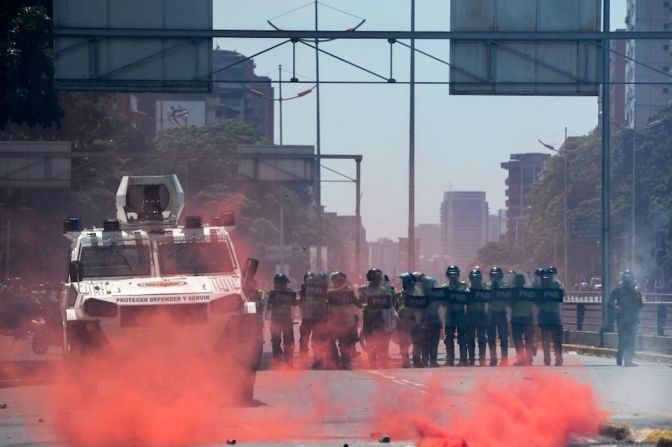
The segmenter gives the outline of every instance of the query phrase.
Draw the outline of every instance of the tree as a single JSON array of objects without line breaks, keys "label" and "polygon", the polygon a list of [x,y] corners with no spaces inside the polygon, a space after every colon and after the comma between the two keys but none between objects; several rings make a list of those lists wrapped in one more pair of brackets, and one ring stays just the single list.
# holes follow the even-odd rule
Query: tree
[{"label": "tree", "polygon": [[3,105],[0,109],[0,128],[4,128],[9,122],[27,125],[31,127],[38,125],[45,127],[60,125],[64,113],[58,103],[57,93],[53,83],[54,71],[53,59],[50,48],[52,22],[45,7],[39,2],[22,1],[24,2],[8,1],[0,15],[0,67],[0,96]]},{"label": "tree", "polygon": [[[237,223],[235,231],[236,242],[247,254],[264,258],[266,247],[280,245],[279,215],[281,206],[284,211],[285,243],[295,247],[297,251],[284,260],[292,266],[292,271],[305,271],[308,267],[308,246],[317,244],[320,239],[318,218],[309,189],[304,185],[290,185],[280,182],[249,182],[239,178],[236,158],[239,145],[263,142],[263,138],[253,127],[236,120],[225,120],[212,125],[201,127],[189,126],[170,129],[162,132],[155,139],[155,149],[160,161],[160,172],[178,174],[186,191],[190,214],[200,214],[206,217],[225,211],[236,211]],[[325,237],[335,234],[332,223],[324,218],[321,225]]]},{"label": "tree", "polygon": [[[642,130],[618,129],[611,135],[611,245],[614,262],[612,266],[613,271],[632,267],[630,258],[632,222],[632,149],[636,148],[636,191],[635,216],[637,231],[637,250],[636,269],[640,272],[651,272],[652,276],[668,278],[672,275],[672,215],[672,175],[669,169],[672,164],[672,154],[669,149],[672,138],[672,109],[667,109],[653,119],[653,124]],[[564,242],[562,206],[563,193],[563,160],[562,155],[552,157],[530,193],[530,217],[527,228],[527,251],[538,265],[548,264],[552,260],[554,235],[558,236],[559,248]],[[599,220],[601,215],[601,143],[598,128],[589,134],[573,140],[568,159],[568,220]],[[569,241],[569,267],[573,273],[571,280],[586,280],[599,274],[600,247],[595,242]]]},{"label": "tree", "polygon": [[521,248],[510,245],[504,242],[489,242],[479,250],[476,259],[472,265],[479,265],[484,269],[494,266],[499,266],[505,270],[513,270],[522,271],[529,266],[529,258]]}]

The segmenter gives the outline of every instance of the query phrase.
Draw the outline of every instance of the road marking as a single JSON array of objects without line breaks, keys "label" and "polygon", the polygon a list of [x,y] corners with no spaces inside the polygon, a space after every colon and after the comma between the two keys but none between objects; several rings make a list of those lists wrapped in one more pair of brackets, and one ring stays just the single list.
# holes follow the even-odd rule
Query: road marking
[{"label": "road marking", "polygon": [[424,394],[428,393],[427,392],[427,386],[423,384],[411,381],[411,380],[404,379],[389,375],[376,370],[365,370],[366,372],[371,374],[385,379],[397,384],[402,385],[415,387],[420,389],[419,391]]}]

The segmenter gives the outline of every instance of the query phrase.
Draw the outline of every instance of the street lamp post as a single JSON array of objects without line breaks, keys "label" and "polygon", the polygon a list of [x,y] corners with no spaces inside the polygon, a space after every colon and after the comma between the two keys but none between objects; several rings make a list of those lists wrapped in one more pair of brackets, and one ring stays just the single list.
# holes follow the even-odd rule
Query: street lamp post
[{"label": "street lamp post", "polygon": [[567,126],[564,129],[564,140],[563,149],[558,149],[551,145],[538,140],[545,148],[555,152],[563,157],[563,230],[564,234],[563,247],[563,267],[565,284],[569,280],[568,263],[568,181],[568,131]]},{"label": "street lamp post", "polygon": [[636,126],[633,125],[632,144],[632,179],[631,214],[631,263],[630,267],[636,274],[635,265],[636,229],[635,217],[636,197]]},{"label": "street lamp post", "polygon": [[279,90],[279,143],[281,147],[283,144],[283,106],[282,83],[282,65],[279,65],[278,68]]}]

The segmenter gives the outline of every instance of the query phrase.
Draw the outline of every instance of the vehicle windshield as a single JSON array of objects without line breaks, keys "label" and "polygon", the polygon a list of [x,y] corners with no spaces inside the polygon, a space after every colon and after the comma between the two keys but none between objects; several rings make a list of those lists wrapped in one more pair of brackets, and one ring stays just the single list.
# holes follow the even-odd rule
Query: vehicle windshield
[{"label": "vehicle windshield", "polygon": [[80,257],[84,278],[117,277],[134,277],[149,276],[151,273],[151,259],[149,246],[144,244],[123,245],[123,243],[115,244],[105,245],[87,245],[81,247]]},{"label": "vehicle windshield", "polygon": [[158,256],[161,275],[196,274],[221,273],[231,273],[235,270],[232,256],[228,244],[223,241],[212,242],[198,241],[190,241],[186,242],[159,242]]}]

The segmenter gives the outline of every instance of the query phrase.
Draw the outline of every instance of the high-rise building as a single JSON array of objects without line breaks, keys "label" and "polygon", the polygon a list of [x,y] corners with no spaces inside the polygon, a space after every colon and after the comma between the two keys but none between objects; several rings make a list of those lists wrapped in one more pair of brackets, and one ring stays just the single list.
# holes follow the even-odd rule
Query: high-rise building
[{"label": "high-rise building", "polygon": [[[610,56],[610,79],[613,84],[610,85],[610,120],[619,127],[625,126],[625,91],[626,69],[626,59],[622,56],[626,51],[626,40],[611,40],[610,45],[612,52]],[[625,31],[623,28],[616,31]]]},{"label": "high-rise building", "polygon": [[419,255],[422,257],[429,257],[441,254],[441,224],[418,224],[415,228],[415,236],[420,242],[420,246]]},{"label": "high-rise building", "polygon": [[257,76],[254,72],[255,66],[254,61],[235,51],[216,49],[213,53],[212,63],[213,67],[213,86],[212,93],[208,96],[207,111],[207,121],[212,122],[223,119],[237,119],[245,122],[255,127],[268,141],[273,142],[274,128],[274,90],[267,76]]},{"label": "high-rise building", "polygon": [[[366,272],[356,271],[356,230],[357,220],[355,215],[339,215],[336,213],[323,213],[323,218],[332,222],[336,230],[336,234],[338,241],[332,241],[328,246],[328,252],[330,256],[338,251],[334,244],[341,244],[345,258],[337,263],[330,259],[328,264],[337,270],[345,272],[351,280],[357,282],[358,278]],[[368,250],[366,239],[366,230],[360,221],[360,259],[359,266],[362,270],[367,268]]]},{"label": "high-rise building", "polygon": [[509,161],[501,163],[501,167],[509,172],[506,181],[506,199],[507,210],[506,214],[507,230],[507,241],[512,244],[521,247],[525,245],[525,228],[528,216],[528,200],[529,192],[543,170],[550,154],[538,153],[526,153],[522,154],[511,154]]},{"label": "high-rise building", "polygon": [[400,249],[399,242],[396,242],[388,238],[381,238],[376,241],[369,243],[370,257],[369,266],[378,268],[390,276],[397,276],[401,273],[399,268],[400,258]]},{"label": "high-rise building", "polygon": [[[628,84],[625,89],[626,101],[626,125],[630,128],[634,127],[638,129],[646,127],[652,117],[668,106],[672,96],[669,73],[672,65],[672,55],[669,40],[658,40],[641,39],[637,40],[628,40],[626,44],[626,54],[629,59],[626,63],[626,81],[638,84]],[[626,26],[628,31],[670,31],[672,18],[672,3],[668,0],[627,0]],[[651,70],[653,66],[657,71]]]},{"label": "high-rise building", "polygon": [[[409,249],[408,237],[399,237],[399,265],[396,272],[400,273],[408,271]],[[421,243],[420,239],[416,238],[415,241],[414,257],[413,264],[415,266],[416,270],[420,264],[420,259]]]},{"label": "high-rise building", "polygon": [[487,242],[499,242],[501,234],[500,231],[500,225],[499,218],[500,218],[498,214],[489,214],[488,217],[488,233]]},{"label": "high-rise building", "polygon": [[273,142],[274,134],[274,90],[268,77],[258,76],[254,73],[255,66],[254,61],[235,51],[215,49],[212,57],[213,73],[213,84],[211,93],[173,93],[169,94],[157,93],[137,93],[128,95],[128,107],[134,114],[134,124],[143,131],[149,141],[160,131],[176,127],[192,125],[199,126],[213,124],[220,120],[233,119],[242,121],[256,128],[269,142]]},{"label": "high-rise building", "polygon": [[479,191],[450,191],[444,193],[444,199],[441,205],[441,218],[442,244],[444,253],[451,262],[467,267],[476,256],[479,249],[486,244],[488,233],[488,205],[485,199],[485,192]]}]

